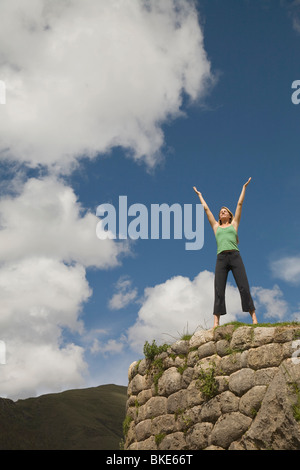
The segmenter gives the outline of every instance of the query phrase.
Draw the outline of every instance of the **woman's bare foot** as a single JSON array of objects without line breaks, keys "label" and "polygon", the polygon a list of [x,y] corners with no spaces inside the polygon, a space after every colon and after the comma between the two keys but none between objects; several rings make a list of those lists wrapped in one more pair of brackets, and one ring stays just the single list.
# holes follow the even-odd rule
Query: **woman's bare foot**
[{"label": "woman's bare foot", "polygon": [[255,311],[251,311],[253,312],[249,312],[252,318],[252,323],[254,324],[258,324],[258,323]]},{"label": "woman's bare foot", "polygon": [[217,328],[215,327],[219,326],[219,322],[220,316],[218,315],[214,315],[214,324],[213,328]]}]

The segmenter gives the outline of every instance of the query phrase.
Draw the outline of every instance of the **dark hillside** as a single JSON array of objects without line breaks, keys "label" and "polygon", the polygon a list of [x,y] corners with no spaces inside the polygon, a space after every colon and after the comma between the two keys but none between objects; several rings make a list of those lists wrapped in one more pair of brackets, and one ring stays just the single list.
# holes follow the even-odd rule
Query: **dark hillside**
[{"label": "dark hillside", "polygon": [[15,402],[7,399],[0,399],[0,450],[74,450],[78,449],[87,450],[118,450],[120,442],[123,436],[122,425],[125,415],[125,410],[127,395],[127,388],[123,386],[109,385],[105,385],[97,387],[84,389],[71,390],[60,393],[44,395]]}]

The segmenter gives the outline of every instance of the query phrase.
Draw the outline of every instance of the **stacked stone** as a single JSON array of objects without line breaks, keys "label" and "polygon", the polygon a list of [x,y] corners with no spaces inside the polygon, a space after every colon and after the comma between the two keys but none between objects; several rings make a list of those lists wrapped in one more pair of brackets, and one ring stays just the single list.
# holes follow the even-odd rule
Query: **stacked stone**
[{"label": "stacked stone", "polygon": [[[129,377],[125,445],[126,450],[203,450],[300,449],[300,423],[294,410],[300,413],[300,362],[294,348],[300,341],[300,328],[296,326],[287,326],[261,327],[225,325],[212,330],[198,330],[189,341],[180,340],[171,345],[167,351],[157,356],[153,362],[146,359],[131,364],[128,373]],[[213,397],[209,396],[201,387],[199,377],[209,372],[215,387]]]}]

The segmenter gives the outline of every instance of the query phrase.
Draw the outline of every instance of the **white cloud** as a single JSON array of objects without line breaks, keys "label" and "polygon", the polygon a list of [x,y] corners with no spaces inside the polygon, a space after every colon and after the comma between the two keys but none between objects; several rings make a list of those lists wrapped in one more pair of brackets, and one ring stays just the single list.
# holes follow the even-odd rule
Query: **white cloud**
[{"label": "white cloud", "polygon": [[265,318],[272,318],[278,320],[283,320],[288,313],[289,309],[288,302],[283,298],[283,293],[276,284],[272,289],[268,289],[260,287],[255,287],[252,289],[253,295],[256,300],[256,307],[257,311],[263,309]]},{"label": "white cloud", "polygon": [[187,93],[192,101],[205,95],[211,76],[210,65],[203,46],[203,37],[193,1],[185,0],[84,0],[30,0],[23,2],[16,0],[2,0],[0,23],[0,76],[6,85],[7,104],[1,108],[1,126],[0,149],[3,154],[34,166],[41,164],[55,165],[57,171],[67,171],[77,157],[84,155],[94,158],[98,153],[109,151],[113,146],[123,146],[131,151],[135,159],[145,159],[150,166],[154,165],[164,142],[162,123],[181,115],[182,93]]},{"label": "white cloud", "polygon": [[109,308],[113,310],[117,310],[121,309],[125,307],[132,302],[136,300],[137,296],[137,289],[132,287],[132,282],[129,278],[125,277],[121,277],[115,286],[117,291],[112,297],[109,301]]},{"label": "white cloud", "polygon": [[108,268],[118,265],[119,261],[118,257],[122,254],[128,253],[128,245],[110,240],[99,240],[96,235],[96,227],[99,220],[95,215],[89,212],[85,212],[79,203],[73,189],[53,177],[43,179],[30,178],[19,190],[17,195],[3,197],[0,201],[0,261],[14,261],[33,256],[44,256],[70,263],[75,262],[79,263],[86,267]]},{"label": "white cloud", "polygon": [[[0,273],[0,286],[2,311],[0,321],[2,334],[13,334],[18,323],[23,323],[23,319],[26,315],[26,322],[30,331],[34,330],[37,336],[47,338],[53,334],[56,335],[59,328],[64,327],[79,331],[81,327],[77,320],[81,303],[86,301],[91,294],[85,275],[85,270],[81,265],[69,266],[54,260],[41,258],[31,258],[13,263],[8,263],[1,266]],[[48,326],[48,321],[54,325],[50,330]],[[26,328],[22,328],[22,334],[26,335]]]},{"label": "white cloud", "polygon": [[80,317],[82,307],[89,299],[92,293],[86,278],[86,268],[93,267],[104,269],[118,265],[120,255],[128,253],[127,246],[110,240],[99,240],[96,235],[97,216],[85,211],[78,202],[72,189],[52,176],[44,179],[30,179],[18,188],[18,193],[13,196],[5,196],[0,201],[0,292],[1,304],[0,327],[0,339],[5,342],[7,351],[7,363],[1,367],[0,396],[19,398],[49,391],[59,391],[63,389],[83,385],[83,378],[88,369],[84,359],[85,348],[74,344],[65,339],[64,330],[84,334],[84,324]]},{"label": "white cloud", "polygon": [[291,256],[289,257],[285,257],[275,261],[271,262],[271,269],[274,277],[278,278],[292,284],[300,284],[300,256]]},{"label": "white cloud", "polygon": [[[198,274],[194,280],[181,276],[176,276],[163,283],[150,288],[145,289],[145,293],[142,306],[138,313],[138,317],[134,325],[128,331],[128,340],[131,347],[135,350],[140,352],[146,340],[150,342],[155,339],[158,343],[176,341],[187,329],[191,334],[198,328],[211,328],[213,324],[214,277],[214,273],[203,271]],[[237,288],[228,283],[226,293],[227,314],[224,321],[228,322],[235,320],[237,314],[242,314],[240,297]]]},{"label": "white cloud", "polygon": [[84,352],[82,348],[71,343],[64,345],[62,335],[63,327],[81,333],[83,326],[79,318],[81,312],[82,304],[90,298],[91,292],[85,277],[85,270],[81,265],[67,266],[58,261],[39,257],[3,264],[0,269],[0,286],[1,308],[0,324],[1,340],[5,342],[7,354],[6,363],[1,368],[0,396],[6,396],[20,398],[48,390],[57,391],[82,384],[82,378],[86,368],[83,356]]},{"label": "white cloud", "polygon": [[123,351],[124,345],[125,344],[121,341],[113,339],[110,339],[106,342],[102,342],[97,339],[95,339],[93,344],[91,348],[91,352],[94,354],[99,352],[103,355],[110,354],[119,354]]}]

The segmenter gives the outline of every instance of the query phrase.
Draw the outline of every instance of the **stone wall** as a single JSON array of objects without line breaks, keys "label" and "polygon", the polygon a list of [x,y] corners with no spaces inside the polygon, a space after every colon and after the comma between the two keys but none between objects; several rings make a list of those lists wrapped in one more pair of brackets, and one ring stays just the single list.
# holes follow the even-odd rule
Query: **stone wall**
[{"label": "stone wall", "polygon": [[181,340],[174,343],[164,352],[156,356],[154,360],[145,359],[132,363],[129,369],[128,400],[124,425],[125,433],[125,449],[132,450],[224,450],[256,450],[261,449],[272,450],[293,450],[300,449],[300,359],[298,355],[300,348],[300,325],[263,327],[243,326],[237,327],[229,324],[215,329],[197,331],[189,340]]}]

